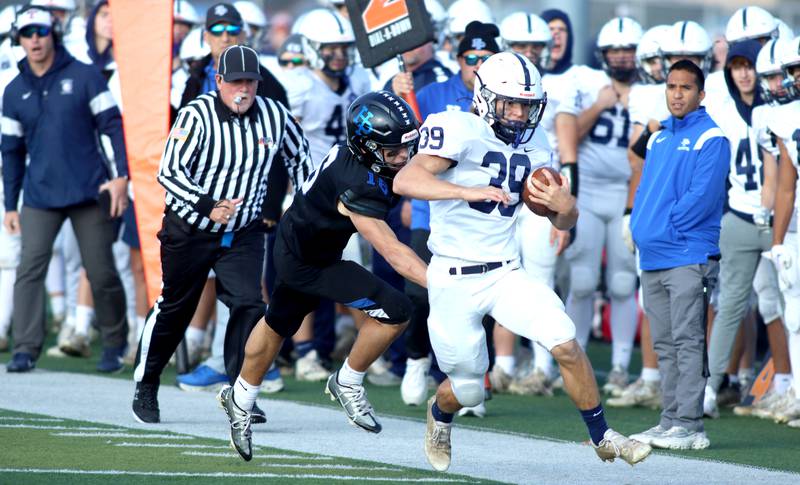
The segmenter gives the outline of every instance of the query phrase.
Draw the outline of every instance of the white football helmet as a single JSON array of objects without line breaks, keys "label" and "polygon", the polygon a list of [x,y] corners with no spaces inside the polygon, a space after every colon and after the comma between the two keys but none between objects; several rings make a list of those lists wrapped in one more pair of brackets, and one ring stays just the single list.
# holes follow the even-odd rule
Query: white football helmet
[{"label": "white football helmet", "polygon": [[611,78],[624,82],[629,82],[635,79],[637,71],[635,61],[631,67],[611,67],[607,61],[606,51],[613,48],[625,48],[636,49],[641,39],[643,32],[641,25],[636,21],[628,17],[615,17],[604,25],[601,29],[597,41],[597,55],[602,65],[603,69]]},{"label": "white football helmet", "polygon": [[789,40],[795,37],[793,29],[782,20],[780,18],[776,18],[777,27],[778,33],[778,37],[787,40]]},{"label": "white football helmet", "polygon": [[532,61],[536,67],[540,70],[549,64],[549,48],[552,42],[552,35],[546,22],[537,15],[520,11],[511,14],[504,18],[499,27],[502,39],[507,49],[513,49],[513,44],[528,44],[537,45],[543,47],[536,61]]},{"label": "white football helmet", "polygon": [[[636,49],[636,63],[639,74],[639,78],[642,83],[649,84],[655,84],[663,82],[666,76],[662,55],[662,44],[671,31],[671,26],[667,25],[657,25],[644,32]],[[657,58],[660,60],[660,72],[653,72],[654,68],[650,61]]]},{"label": "white football helmet", "polygon": [[[779,55],[782,67],[787,79],[786,85],[789,96],[794,100],[800,99],[800,72],[797,72],[797,68],[800,67],[800,35],[787,43],[781,45],[781,52]],[[794,75],[791,71],[795,71]]]},{"label": "white football helmet", "polygon": [[183,22],[192,25],[196,25],[202,23],[202,20],[194,6],[188,0],[176,0],[173,5],[173,20],[176,22]]},{"label": "white football helmet", "polygon": [[71,12],[77,9],[75,0],[32,0],[29,4],[31,6],[36,6],[41,7],[45,9],[63,10]]},{"label": "white football helmet", "polygon": [[706,30],[699,24],[693,21],[679,21],[672,26],[672,30],[665,40],[662,49],[665,60],[665,66],[668,70],[671,64],[668,57],[679,56],[697,57],[699,61],[698,67],[702,69],[705,75],[709,73],[711,68],[713,59],[712,42]]},{"label": "white football helmet", "polygon": [[767,11],[761,7],[753,6],[740,8],[732,15],[727,24],[725,36],[726,40],[730,43],[751,39],[756,39],[765,37],[774,38],[777,34],[777,24],[774,17]]},{"label": "white football helmet", "polygon": [[455,53],[460,38],[464,35],[467,25],[471,22],[476,20],[485,23],[494,23],[494,17],[488,5],[481,0],[457,0],[447,9],[448,19],[447,28],[445,29],[444,38],[448,40],[452,46],[452,51]]},{"label": "white football helmet", "polygon": [[[473,94],[473,103],[477,114],[491,126],[499,139],[516,147],[529,141],[541,119],[547,103],[546,94],[543,90],[541,77],[535,66],[524,56],[511,52],[503,52],[490,56],[476,72]],[[524,121],[510,120],[505,119],[506,102],[520,103],[527,111]]]},{"label": "white football helmet", "polygon": [[11,30],[16,18],[17,12],[21,7],[18,5],[10,5],[0,10],[0,36],[4,36],[9,34]]},{"label": "white football helmet", "polygon": [[[761,89],[762,97],[766,102],[771,103],[785,104],[791,101],[785,86],[783,82],[786,78],[782,68],[780,55],[787,47],[783,45],[790,43],[788,40],[780,38],[769,40],[761,49],[758,54],[755,67],[758,76],[759,88]],[[770,87],[768,78],[776,75],[780,75],[782,80],[780,88],[774,92]]]},{"label": "white football helmet", "polygon": [[344,44],[348,46],[348,64],[352,64],[354,55],[353,48],[355,37],[350,22],[335,11],[327,8],[319,8],[308,12],[298,19],[291,32],[303,35],[304,55],[310,66],[314,69],[319,69],[332,76],[341,76],[345,71],[333,71],[328,65],[329,61],[324,58],[320,51],[323,46],[329,44]]},{"label": "white football helmet", "polygon": [[204,32],[204,27],[196,27],[189,32],[181,44],[179,54],[180,57],[183,61],[188,62],[199,60],[207,56],[211,53],[209,45],[205,42],[203,34]]},{"label": "white football helmet", "polygon": [[426,9],[430,15],[433,28],[434,28],[434,36],[437,40],[447,27],[448,17],[447,12],[438,0],[425,0],[424,4]]},{"label": "white football helmet", "polygon": [[263,9],[253,2],[248,0],[240,0],[233,3],[233,5],[240,14],[245,23],[263,30],[268,26],[268,21]]}]

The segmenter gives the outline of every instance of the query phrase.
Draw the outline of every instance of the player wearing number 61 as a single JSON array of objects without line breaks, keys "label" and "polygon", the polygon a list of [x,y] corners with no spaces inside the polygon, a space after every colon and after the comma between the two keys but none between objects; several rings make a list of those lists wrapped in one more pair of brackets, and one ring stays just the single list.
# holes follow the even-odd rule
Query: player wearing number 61
[{"label": "player wearing number 61", "polygon": [[[575,340],[575,326],[566,314],[562,302],[546,284],[536,281],[520,267],[518,246],[515,241],[515,221],[521,206],[521,192],[532,169],[552,164],[552,153],[531,140],[547,103],[539,73],[530,61],[516,53],[504,52],[489,57],[478,70],[473,91],[473,113],[451,111],[430,115],[420,130],[419,152],[394,180],[394,193],[431,201],[431,234],[428,245],[433,255],[427,273],[430,306],[429,335],[440,367],[448,376],[428,404],[428,421],[425,442],[426,458],[436,470],[446,470],[450,463],[450,428],[454,413],[463,407],[477,406],[484,400],[483,380],[489,364],[482,319],[487,313],[515,333],[537,342],[549,350],[559,363],[567,391],[580,410],[598,455],[605,461],[620,457],[633,465],[650,454],[650,447],[613,432],[606,424],[590,362]],[[530,199],[554,211],[549,220],[559,229],[570,229],[578,218],[575,198],[571,195],[565,178],[563,184],[534,182]],[[537,303],[531,313],[531,299]]]}]

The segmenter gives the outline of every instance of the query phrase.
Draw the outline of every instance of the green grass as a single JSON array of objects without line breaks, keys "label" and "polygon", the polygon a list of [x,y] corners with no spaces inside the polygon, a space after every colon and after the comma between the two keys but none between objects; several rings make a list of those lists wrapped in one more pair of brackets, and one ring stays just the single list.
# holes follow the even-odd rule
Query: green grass
[{"label": "green grass", "polygon": [[[56,422],[35,421],[44,416],[0,410],[0,442],[4,443],[0,468],[50,470],[55,472],[34,473],[26,472],[0,472],[0,483],[50,484],[54,483],[176,483],[215,484],[221,481],[238,482],[248,477],[203,476],[179,477],[136,474],[157,472],[199,474],[270,474],[274,477],[251,477],[265,483],[346,483],[346,477],[383,478],[369,483],[395,483],[399,480],[442,479],[442,475],[435,472],[365,461],[335,458],[283,450],[269,447],[258,447],[252,462],[244,462],[224,441],[207,439],[160,431],[148,432],[67,419]],[[71,428],[88,427],[122,431],[138,435],[134,438],[57,436],[62,430],[4,427],[9,424],[28,426],[55,426]],[[143,443],[146,439],[147,443],[196,445],[196,449],[118,446],[123,443]],[[134,474],[94,475],[72,475],[55,471],[62,469],[92,471],[126,471]],[[493,483],[449,473],[446,478],[465,483]],[[190,453],[224,453],[225,456],[197,456]],[[325,475],[325,478],[300,478],[295,475]],[[178,439],[165,439],[152,436],[169,434]],[[354,467],[358,468],[332,468],[331,465]],[[272,454],[285,457],[268,457]]]},{"label": "green grass", "polygon": [[[658,451],[667,454],[755,466],[800,473],[800,460],[796,459],[800,434],[800,430],[777,425],[770,421],[734,416],[730,410],[722,410],[722,418],[718,420],[706,420],[706,431],[713,444],[710,449],[699,451]],[[553,398],[497,395],[487,404],[488,415],[485,419],[469,418],[457,418],[458,425],[484,429],[518,433],[535,437],[571,441],[587,440],[587,433],[578,413],[567,396],[559,392]],[[402,417],[424,421],[424,408],[406,407],[400,399],[398,387],[381,388],[367,384],[370,400],[380,415]],[[645,409],[619,409],[606,407],[606,415],[610,426],[625,434],[639,432],[657,424],[659,412]],[[322,395],[323,383],[296,382],[293,378],[284,378],[286,385],[285,390],[268,398],[335,407],[339,406]],[[64,371],[96,374],[94,367],[100,351],[96,348],[92,359],[56,359],[43,356],[37,364],[41,368]],[[589,356],[596,370],[610,369],[610,345],[593,341],[589,347]],[[167,367],[162,377],[162,384],[175,383],[175,367]],[[631,374],[640,372],[640,358],[637,350],[633,356]],[[127,369],[115,377],[132,380],[132,369]],[[263,406],[269,415],[269,405]]]}]

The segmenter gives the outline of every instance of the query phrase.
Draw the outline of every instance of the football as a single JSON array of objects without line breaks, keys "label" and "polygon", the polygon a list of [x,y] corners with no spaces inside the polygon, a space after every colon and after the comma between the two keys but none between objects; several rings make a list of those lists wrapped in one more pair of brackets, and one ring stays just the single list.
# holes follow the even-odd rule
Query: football
[{"label": "football", "polygon": [[[527,198],[530,194],[529,181],[526,180],[526,182],[523,187],[522,196],[524,202],[529,209],[537,215],[544,217],[556,214],[554,212],[542,204],[532,202]],[[559,172],[551,167],[546,166],[536,169],[529,177],[534,177],[544,184],[549,186],[549,182],[544,173],[545,171],[549,171],[555,181],[561,186],[561,178]]]}]

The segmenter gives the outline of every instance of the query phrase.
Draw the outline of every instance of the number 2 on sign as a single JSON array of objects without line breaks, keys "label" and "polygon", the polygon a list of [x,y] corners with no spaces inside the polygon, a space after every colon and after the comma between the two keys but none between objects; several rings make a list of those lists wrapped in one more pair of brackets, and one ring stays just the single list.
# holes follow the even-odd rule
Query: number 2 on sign
[{"label": "number 2 on sign", "polygon": [[377,30],[385,26],[404,18],[409,15],[408,8],[405,0],[370,0],[362,14],[362,18],[365,29],[368,34]]}]

